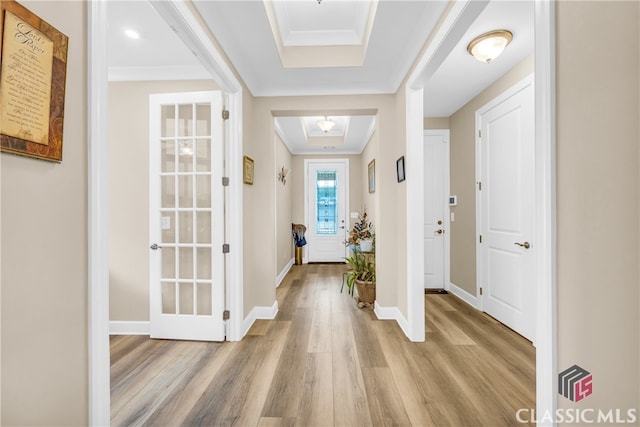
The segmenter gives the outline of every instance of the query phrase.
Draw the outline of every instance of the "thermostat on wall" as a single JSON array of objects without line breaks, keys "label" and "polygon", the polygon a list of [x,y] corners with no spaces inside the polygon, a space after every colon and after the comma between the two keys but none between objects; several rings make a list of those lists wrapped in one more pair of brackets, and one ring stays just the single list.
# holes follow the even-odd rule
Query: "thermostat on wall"
[{"label": "thermostat on wall", "polygon": [[449,206],[457,206],[457,196],[455,195],[451,196],[449,196]]}]

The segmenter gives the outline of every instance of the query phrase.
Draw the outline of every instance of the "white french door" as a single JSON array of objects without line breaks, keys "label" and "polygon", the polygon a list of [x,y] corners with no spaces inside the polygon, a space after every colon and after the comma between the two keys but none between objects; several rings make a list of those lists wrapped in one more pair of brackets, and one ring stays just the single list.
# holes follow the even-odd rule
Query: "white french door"
[{"label": "white french door", "polygon": [[224,239],[224,197],[222,185],[223,157],[222,92],[191,92],[150,95],[150,334],[152,338],[223,341],[225,337],[225,327],[223,319],[224,301],[224,261],[222,251]]},{"label": "white french door", "polygon": [[431,289],[445,289],[445,238],[447,230],[446,223],[446,217],[448,210],[446,202],[445,185],[448,172],[448,144],[449,130],[433,131],[425,131],[424,142],[424,190],[425,194],[424,201],[424,287]]},{"label": "white french door", "polygon": [[348,159],[343,160],[305,160],[306,180],[306,204],[305,209],[307,221],[307,262],[343,262],[346,255],[345,239],[346,240],[347,219]]},{"label": "white french door", "polygon": [[479,155],[478,176],[479,237],[478,241],[479,265],[479,281],[482,309],[503,323],[530,340],[534,341],[536,320],[535,264],[534,219],[535,206],[534,177],[535,142],[534,127],[534,99],[533,78],[528,78],[512,89],[477,112],[476,119],[480,133],[478,139],[478,151]]}]

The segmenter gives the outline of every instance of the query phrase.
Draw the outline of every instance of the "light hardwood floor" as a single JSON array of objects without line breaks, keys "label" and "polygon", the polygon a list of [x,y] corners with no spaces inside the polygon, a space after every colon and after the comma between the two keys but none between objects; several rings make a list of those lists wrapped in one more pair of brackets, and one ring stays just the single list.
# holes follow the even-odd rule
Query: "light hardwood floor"
[{"label": "light hardwood floor", "polygon": [[490,317],[478,312],[451,295],[426,295],[427,340],[423,343],[410,343],[394,321],[378,321],[370,309],[358,309],[348,294],[339,292],[344,267],[339,265],[295,265],[277,291],[279,313],[274,321],[257,321],[243,341],[232,343],[210,343],[152,340],[143,336],[115,336],[111,338],[111,416],[113,426],[153,425],[174,426],[507,426],[519,425],[514,415],[519,408],[535,408],[535,350],[530,343]]}]

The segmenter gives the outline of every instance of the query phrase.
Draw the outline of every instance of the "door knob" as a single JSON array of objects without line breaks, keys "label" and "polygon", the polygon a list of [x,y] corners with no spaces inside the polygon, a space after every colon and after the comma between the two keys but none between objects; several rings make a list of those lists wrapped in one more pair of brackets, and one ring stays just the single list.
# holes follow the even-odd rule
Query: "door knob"
[{"label": "door knob", "polygon": [[442,234],[445,232],[441,229],[439,229],[434,232],[438,234]]},{"label": "door knob", "polygon": [[525,249],[529,249],[531,247],[530,243],[525,241],[524,243],[520,243],[516,242],[513,244],[520,246],[520,247],[524,247]]},{"label": "door knob", "polygon": [[153,250],[161,249],[163,248],[155,243],[150,246],[150,248]]}]

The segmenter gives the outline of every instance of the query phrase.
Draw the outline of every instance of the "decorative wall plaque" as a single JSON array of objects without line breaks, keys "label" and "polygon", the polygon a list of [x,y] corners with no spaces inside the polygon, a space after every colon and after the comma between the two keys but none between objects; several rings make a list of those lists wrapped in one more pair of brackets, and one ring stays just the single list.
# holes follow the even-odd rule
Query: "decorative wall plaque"
[{"label": "decorative wall plaque", "polygon": [[64,107],[68,37],[13,0],[0,2],[0,33],[2,40],[0,47],[1,66],[0,71],[0,151],[33,157],[51,161],[62,162],[62,152]]}]

